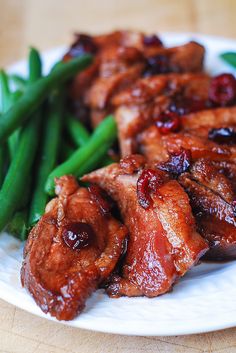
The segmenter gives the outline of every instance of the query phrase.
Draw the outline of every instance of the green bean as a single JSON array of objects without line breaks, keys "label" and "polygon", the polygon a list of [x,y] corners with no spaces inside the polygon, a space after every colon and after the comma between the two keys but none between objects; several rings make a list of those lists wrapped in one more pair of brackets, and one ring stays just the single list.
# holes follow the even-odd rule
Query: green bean
[{"label": "green bean", "polygon": [[[99,149],[104,145],[107,150],[111,146],[115,139],[117,135],[117,131],[116,124],[112,116],[109,116],[101,122],[101,124],[97,127],[89,140],[87,144],[81,147],[74,152],[71,157],[52,171],[48,178],[45,186],[45,190],[48,194],[53,195],[55,186],[54,181],[55,178],[68,174],[72,174],[76,176],[81,176],[82,173],[85,173],[90,171],[97,166],[97,161],[96,154],[99,153]],[[87,164],[92,157],[93,159],[93,164]]]},{"label": "green bean", "polygon": [[62,62],[61,60],[57,62],[51,67],[50,72],[52,72],[59,68],[59,67],[63,65],[63,60]]},{"label": "green bean", "polygon": [[88,141],[90,137],[90,135],[86,128],[77,120],[69,115],[66,118],[66,127],[68,132],[70,136],[72,141],[77,147],[85,145]]},{"label": "green bean", "polygon": [[26,239],[28,230],[27,227],[27,210],[22,210],[24,211],[19,211],[15,213],[11,220],[11,222],[7,225],[7,229],[6,229],[9,233],[13,235],[22,241],[23,241]]},{"label": "green bean", "polygon": [[48,196],[45,192],[44,187],[48,176],[55,166],[57,160],[59,147],[61,127],[62,127],[62,122],[64,99],[64,94],[61,89],[58,92],[54,93],[49,104],[49,112],[46,116],[44,129],[43,136],[43,140],[40,153],[38,164],[39,165],[36,177],[36,182],[31,203],[30,208],[29,219],[28,223],[30,227],[34,225],[40,218],[44,212],[46,204],[48,200]]},{"label": "green bean", "polygon": [[[24,194],[26,187],[27,189],[26,181],[31,169],[35,155],[37,144],[39,121],[40,123],[40,111],[33,115],[27,124],[23,127],[21,131],[17,150],[14,156],[7,173],[0,191],[0,230],[1,232],[11,219]],[[32,70],[36,70],[34,65],[36,59],[34,51],[31,49],[29,56],[29,68]],[[30,73],[30,82],[37,78],[36,71]],[[40,67],[37,73],[41,72]],[[36,62],[40,65],[40,60]]]},{"label": "green bean", "polygon": [[[29,61],[29,78],[27,82],[26,80],[26,85],[30,85],[42,76],[42,65],[41,58],[38,52],[35,48],[30,48]],[[11,159],[13,159],[16,152],[20,136],[20,128],[16,130],[15,130],[11,136],[9,137],[8,142]],[[18,206],[20,208],[18,209],[25,208],[29,202],[30,196],[31,191],[29,186],[31,185],[31,177],[32,176],[28,175],[25,181],[27,188],[22,196]],[[17,90],[11,95],[11,100],[13,105],[16,101],[17,101],[22,94],[22,91]]]},{"label": "green bean", "polygon": [[[92,155],[82,164],[81,165],[76,174],[77,177],[81,177],[85,174],[93,170],[102,165],[104,165],[104,161],[105,161],[110,157],[107,157],[107,152],[110,147],[111,147],[111,143],[109,142],[103,144],[97,148],[96,152]],[[111,164],[110,160],[108,161],[106,165]],[[113,141],[114,142],[115,138]]]},{"label": "green bean", "polygon": [[60,157],[61,161],[65,161],[67,159],[75,152],[75,148],[72,147],[67,141],[63,140],[62,139],[60,150]]},{"label": "green bean", "polygon": [[0,121],[0,143],[7,139],[9,135],[25,121],[41,104],[45,99],[52,89],[74,76],[77,72],[82,70],[88,66],[91,62],[91,55],[85,55],[83,56],[72,60],[68,62],[61,65],[54,70],[47,76],[38,80],[27,88],[26,89],[22,96],[12,108],[6,113],[2,117]]},{"label": "green bean", "polygon": [[33,161],[37,143],[37,129],[39,125],[38,122],[39,118],[35,116],[33,120],[32,118],[27,125],[22,130],[20,136],[20,140],[18,144],[18,148],[11,163],[4,181],[2,187],[0,191],[0,231],[4,228],[11,218],[24,192],[24,189],[29,186],[25,184],[25,180],[30,172]]},{"label": "green bean", "polygon": [[[90,135],[87,129],[77,120],[71,116],[67,116],[66,121],[67,126],[67,130],[72,140],[77,147],[83,146],[89,141]],[[108,165],[115,162],[108,156],[104,155],[104,159],[102,165]]]},{"label": "green bean", "polygon": [[5,169],[5,154],[6,152],[4,146],[1,146],[0,149],[0,188],[2,184],[4,179]]},{"label": "green bean", "polygon": [[109,165],[115,163],[115,160],[114,160],[106,154],[104,157],[104,158],[101,159],[101,163],[100,167],[104,167]]},{"label": "green bean", "polygon": [[9,86],[9,82],[8,77],[5,71],[1,69],[0,74],[0,83],[1,101],[0,99],[1,104],[0,109],[2,113],[5,113],[9,108],[11,104],[11,94]]},{"label": "green bean", "polygon": [[17,74],[10,74],[9,77],[10,81],[13,83],[17,90],[19,90],[24,91],[26,87],[27,81],[26,79],[21,76]]},{"label": "green bean", "polygon": [[[32,84],[34,82],[42,76],[42,65],[41,58],[38,52],[35,48],[30,48],[29,63],[29,77],[28,81],[25,81],[25,88],[27,84],[28,85]],[[15,130],[8,140],[9,148],[11,159],[13,159],[17,149],[18,141],[19,143],[20,132],[20,128],[16,130]],[[30,193],[31,191],[29,186],[31,183],[31,179],[30,175],[28,175],[25,181],[27,186],[27,188],[21,198],[19,205],[18,205],[20,209],[26,207],[29,201],[30,197]],[[22,92],[18,90],[13,93],[11,99],[13,105],[19,98],[22,94]],[[19,217],[21,213],[19,211],[17,214],[19,219]],[[26,219],[25,222],[26,224]]]},{"label": "green bean", "polygon": [[[12,160],[17,148],[17,145],[19,140],[20,128],[18,128],[12,133],[8,139],[8,146],[11,160]],[[21,97],[22,93],[21,91],[17,90],[11,94],[11,105],[14,105],[17,100]]]},{"label": "green bean", "polygon": [[37,49],[36,49],[32,47],[30,48],[29,63],[29,78],[28,82],[29,86],[36,81],[42,76],[42,63],[40,55]]},{"label": "green bean", "polygon": [[235,69],[236,67],[236,52],[227,52],[220,54],[220,58],[221,58],[225,61],[230,65],[234,67]]},{"label": "green bean", "polygon": [[[1,99],[2,113],[6,113],[9,109],[19,98],[22,94],[22,92],[18,90],[13,93],[10,92],[9,83],[9,79],[6,73],[2,70],[0,74],[0,79],[1,95]],[[17,130],[9,137],[8,144],[11,159],[16,147],[16,143],[19,132]]]},{"label": "green bean", "polygon": [[[31,200],[32,190],[32,178],[33,180],[31,173],[26,177],[25,181],[25,185],[27,185],[27,188],[25,188],[24,192],[21,198],[19,203],[18,204],[16,210],[18,211],[27,208],[29,204],[30,198]],[[32,171],[32,168],[31,169]]]},{"label": "green bean", "polygon": [[[10,93],[8,77],[5,71],[1,70],[0,73],[0,94],[1,92],[0,101],[0,107],[1,113],[5,113],[10,105]],[[1,145],[0,146],[0,188],[2,184],[4,179],[6,162],[6,145],[5,143]],[[2,119],[1,115],[0,119]]]}]

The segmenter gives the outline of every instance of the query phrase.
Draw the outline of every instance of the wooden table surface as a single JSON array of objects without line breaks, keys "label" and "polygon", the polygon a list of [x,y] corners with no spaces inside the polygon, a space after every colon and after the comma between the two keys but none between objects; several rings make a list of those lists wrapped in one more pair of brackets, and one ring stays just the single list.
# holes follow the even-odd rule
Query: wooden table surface
[{"label": "wooden table surface", "polygon": [[[65,0],[0,0],[0,66],[8,65],[26,56],[28,45],[34,45],[42,50],[70,42],[74,31],[104,32],[117,28],[131,28],[149,31],[188,31],[232,37],[236,37],[236,27],[235,23],[236,5],[236,0],[118,0]],[[67,327],[33,316],[0,300],[0,353],[60,353],[64,352],[97,353],[102,353],[181,352],[189,353],[200,352],[222,352],[227,353],[236,352],[236,328],[206,334],[174,337],[129,337],[116,335],[96,333]]]}]

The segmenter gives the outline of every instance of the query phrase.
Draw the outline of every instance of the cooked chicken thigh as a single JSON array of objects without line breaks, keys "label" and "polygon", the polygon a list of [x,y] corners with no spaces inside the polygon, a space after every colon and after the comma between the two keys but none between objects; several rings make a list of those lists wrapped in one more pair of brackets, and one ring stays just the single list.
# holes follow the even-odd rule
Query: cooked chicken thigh
[{"label": "cooked chicken thigh", "polygon": [[126,295],[130,296],[141,295],[152,297],[162,294],[170,290],[177,278],[184,275],[199,259],[208,249],[208,245],[196,231],[196,225],[191,210],[188,196],[176,180],[171,180],[165,172],[148,168],[139,156],[130,156],[120,162],[93,172],[83,177],[84,181],[96,183],[107,191],[117,203],[125,223],[129,230],[128,247],[121,278],[116,276],[108,289],[108,293],[115,296]]},{"label": "cooked chicken thigh", "polygon": [[103,280],[107,278],[116,266],[123,249],[123,241],[127,234],[126,228],[109,214],[104,214],[103,210],[87,189],[79,187],[74,177],[66,176],[57,180],[57,191],[58,197],[53,199],[47,206],[46,212],[35,227],[31,230],[25,249],[21,277],[23,286],[28,289],[36,302],[45,313],[49,312],[59,320],[70,320],[83,310],[87,299]]}]

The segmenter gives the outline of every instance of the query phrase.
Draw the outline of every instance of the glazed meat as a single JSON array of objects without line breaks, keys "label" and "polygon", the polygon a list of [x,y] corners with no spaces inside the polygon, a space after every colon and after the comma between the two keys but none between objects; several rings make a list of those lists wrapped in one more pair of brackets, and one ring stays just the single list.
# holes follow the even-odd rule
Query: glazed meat
[{"label": "glazed meat", "polygon": [[[101,60],[98,77],[93,83],[87,97],[87,103],[93,109],[92,117],[100,112],[105,116],[110,111],[114,110],[112,97],[136,81],[139,77],[146,76],[152,76],[158,74],[172,72],[193,72],[201,70],[204,51],[201,46],[192,42],[182,46],[174,48],[164,48],[159,45],[149,45],[147,50],[144,45],[142,48],[138,47],[112,46],[105,50],[100,55]],[[190,58],[192,52],[196,52],[195,61]],[[101,121],[93,121],[95,125]],[[151,51],[153,56],[149,57]]]},{"label": "glazed meat", "polygon": [[72,85],[71,94],[74,102],[79,108],[81,115],[81,106],[89,108],[91,113],[92,126],[96,126],[108,113],[113,112],[114,108],[112,102],[112,97],[136,81],[139,77],[174,72],[198,72],[202,70],[205,49],[201,45],[195,42],[190,42],[181,46],[170,48],[165,48],[159,38],[155,35],[145,35],[144,33],[131,31],[118,31],[105,35],[92,37],[84,34],[78,34],[75,41],[64,58],[66,60],[84,53],[90,53],[94,55],[95,59],[92,66],[77,76]]},{"label": "glazed meat", "polygon": [[[28,290],[40,308],[60,320],[74,319],[85,307],[86,301],[97,288],[105,288],[108,295],[112,297],[129,296],[145,296],[151,298],[169,292],[175,283],[203,258],[213,260],[236,260],[236,77],[226,73],[213,77],[204,72],[203,65],[205,51],[204,47],[193,41],[175,47],[167,48],[156,34],[149,35],[135,31],[116,31],[108,34],[93,36],[81,33],[76,35],[75,41],[64,56],[64,62],[89,52],[93,57],[93,63],[73,79],[68,86],[67,108],[85,125],[91,134],[108,113],[113,115],[118,129],[118,139],[105,153],[114,160],[120,162],[109,165],[108,159],[96,162],[107,166],[83,176],[82,182],[90,183],[88,187],[81,187],[73,176],[64,176],[56,180],[56,197],[49,202],[43,216],[31,231],[25,247],[21,276],[22,285]],[[64,137],[66,144],[77,144],[70,124]],[[85,155],[91,159],[91,170],[94,161],[100,157],[96,153],[91,156],[93,142]],[[103,132],[104,142],[108,133],[102,126]],[[82,161],[81,170],[87,167]]]},{"label": "glazed meat", "polygon": [[[94,36],[90,36],[82,34],[78,34],[75,41],[66,55],[66,60],[71,58],[88,52],[94,54],[94,62],[92,66],[77,76],[72,85],[71,90],[72,101],[79,107],[79,114],[81,114],[81,105],[90,109],[90,114],[87,114],[87,119],[91,119],[93,127],[97,125],[111,109],[109,101],[115,91],[116,92],[127,86],[142,74],[145,64],[143,53],[144,45],[144,34],[140,32],[124,31],[116,31],[106,35]],[[163,45],[157,36],[155,36],[152,43],[147,47],[147,51],[152,53],[152,49]]]},{"label": "glazed meat", "polygon": [[181,117],[181,122],[184,130],[189,131],[195,131],[200,132],[202,128],[206,131],[204,136],[208,136],[209,129],[213,129],[230,126],[236,126],[236,107],[225,107],[223,108],[218,108],[196,112]]},{"label": "glazed meat", "polygon": [[168,154],[178,151],[182,148],[190,150],[192,154],[192,158],[195,160],[199,158],[207,157],[213,160],[232,161],[236,161],[236,151],[235,146],[221,145],[203,136],[199,136],[192,131],[191,133],[189,132],[171,133],[164,135],[161,134],[157,127],[153,125],[140,134],[138,139],[139,147],[139,151],[146,156],[148,160],[153,161],[164,161],[168,159]]},{"label": "glazed meat", "polygon": [[217,108],[209,110],[205,110],[177,117],[180,127],[178,132],[175,133],[171,131],[163,134],[157,124],[154,124],[145,130],[137,136],[137,140],[139,151],[152,161],[159,161],[167,159],[168,153],[183,148],[191,150],[193,159],[196,159],[206,157],[216,161],[230,161],[235,162],[236,158],[235,138],[236,130],[236,107],[229,107],[225,108]]},{"label": "glazed meat", "polygon": [[233,188],[234,193],[236,193],[236,165],[234,162],[226,161],[212,161],[212,165],[216,168],[219,173],[225,175],[230,181]]},{"label": "glazed meat", "polygon": [[139,79],[136,83],[113,98],[113,104],[117,107],[115,115],[118,126],[120,147],[122,156],[139,151],[139,134],[150,126],[155,124],[163,113],[167,111],[173,111],[172,115],[177,114],[183,115],[197,110],[206,109],[208,102],[208,94],[210,79],[208,75],[201,73],[197,74],[172,74],[162,75]]},{"label": "glazed meat", "polygon": [[192,207],[197,221],[199,233],[208,240],[211,250],[207,253],[207,257],[216,260],[236,259],[236,228],[235,205],[234,201],[235,195],[231,181],[223,174],[219,173],[219,169],[213,165],[211,161],[206,159],[202,159],[193,164],[189,173],[182,174],[179,178],[180,183],[188,193],[190,198]]},{"label": "glazed meat", "polygon": [[[113,104],[117,107],[115,115],[118,126],[120,148],[122,157],[134,152],[143,153],[149,160],[153,160],[155,148],[157,151],[155,160],[160,160],[158,149],[162,145],[157,139],[161,135],[170,135],[160,137],[164,140],[171,140],[170,144],[173,145],[176,135],[171,136],[172,133],[179,133],[177,148],[182,147],[186,149],[188,144],[199,146],[203,150],[211,150],[218,155],[222,153],[222,146],[218,148],[219,144],[231,145],[229,153],[226,149],[222,154],[235,154],[235,149],[232,145],[236,143],[236,108],[232,105],[236,103],[236,99],[224,102],[218,101],[212,101],[212,93],[215,83],[220,77],[211,78],[204,73],[198,74],[174,74],[162,75],[139,79],[131,86],[113,98]],[[215,146],[209,141],[216,142]],[[150,157],[149,150],[153,152]],[[158,128],[156,132],[154,126]],[[227,134],[227,138],[222,136]]]},{"label": "glazed meat", "polygon": [[28,289],[36,302],[45,313],[49,312],[59,320],[71,320],[84,308],[86,300],[104,279],[108,277],[116,265],[122,252],[123,241],[127,233],[126,227],[112,217],[109,213],[105,214],[98,202],[94,199],[92,194],[85,188],[79,187],[75,179],[71,176],[65,176],[57,180],[57,191],[58,197],[49,202],[45,213],[30,234],[25,249],[21,277],[23,286]]},{"label": "glazed meat", "polygon": [[195,223],[189,203],[189,198],[180,185],[176,180],[171,180],[165,172],[148,168],[141,156],[131,156],[122,160],[120,164],[115,164],[93,172],[83,178],[83,180],[98,184],[108,192],[117,203],[124,221],[129,230],[128,247],[121,277],[115,276],[108,289],[108,293],[113,296],[127,295],[132,296],[142,295],[153,297],[169,291],[177,278],[184,275],[199,259],[208,249],[208,245],[197,232]]}]

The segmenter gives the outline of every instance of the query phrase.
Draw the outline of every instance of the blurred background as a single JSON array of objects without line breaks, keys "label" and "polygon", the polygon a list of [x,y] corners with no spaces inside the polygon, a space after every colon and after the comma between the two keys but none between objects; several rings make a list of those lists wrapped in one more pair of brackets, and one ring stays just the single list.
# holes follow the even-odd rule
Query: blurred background
[{"label": "blurred background", "polygon": [[73,33],[77,31],[86,31],[94,33],[103,32],[119,28],[131,28],[149,31],[189,31],[231,37],[236,37],[236,27],[235,22],[236,0],[98,0],[0,0],[0,66],[9,64],[25,56],[29,45],[33,45],[43,50],[71,42]]}]

